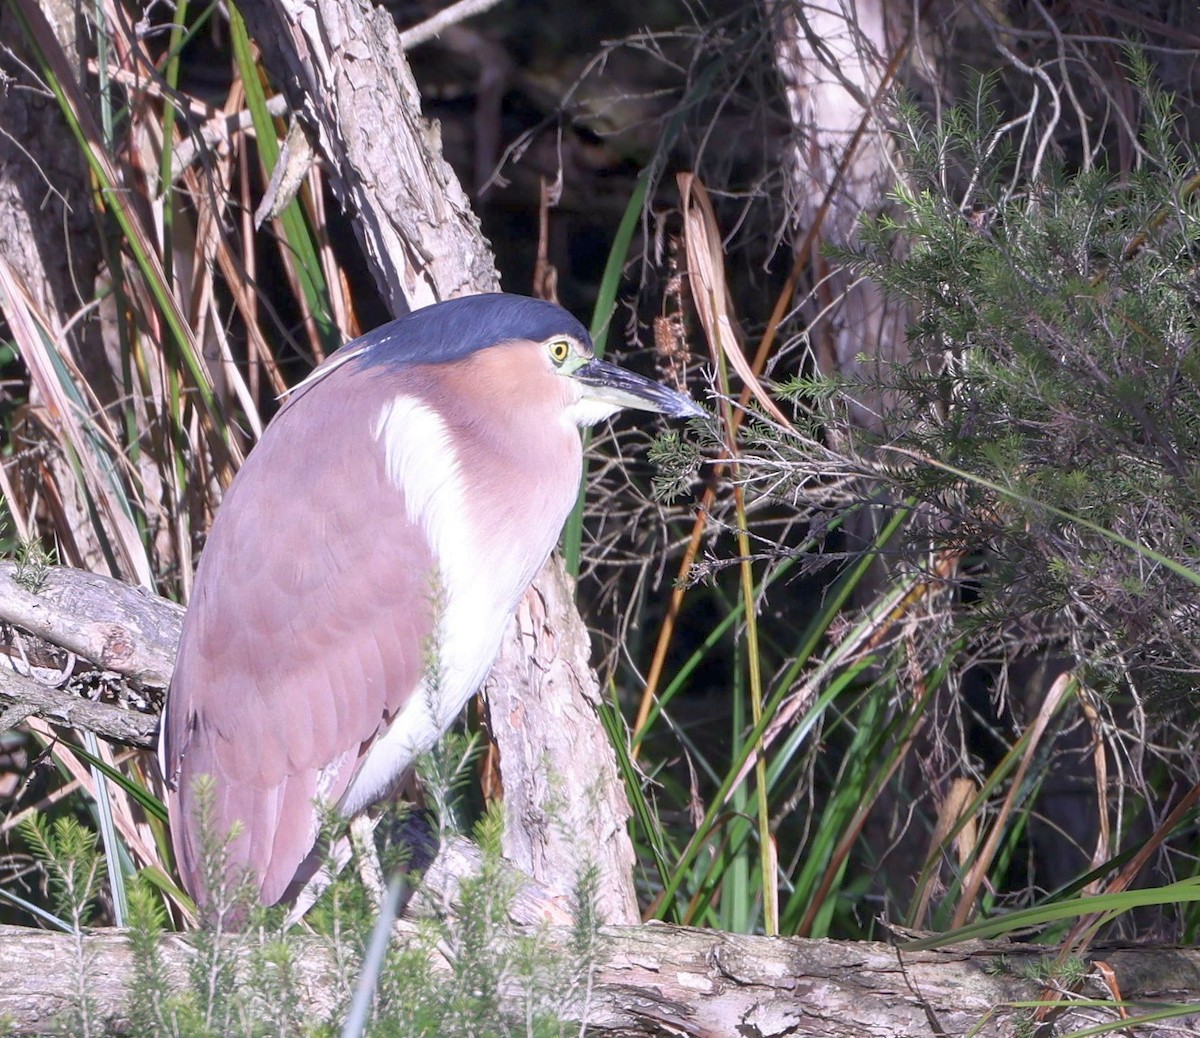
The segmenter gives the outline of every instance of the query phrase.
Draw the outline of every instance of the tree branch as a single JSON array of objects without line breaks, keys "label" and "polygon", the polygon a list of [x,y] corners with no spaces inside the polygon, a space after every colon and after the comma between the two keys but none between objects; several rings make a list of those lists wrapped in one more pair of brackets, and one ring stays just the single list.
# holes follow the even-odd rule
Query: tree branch
[{"label": "tree branch", "polygon": [[498,4],[500,0],[459,0],[400,34],[400,42],[403,49],[407,51],[433,39],[452,26],[484,12]]},{"label": "tree branch", "polygon": [[183,618],[183,608],[152,593],[111,578],[66,567],[48,567],[33,591],[19,578],[18,567],[12,562],[0,562],[0,623],[9,624],[71,652],[101,668],[125,675],[137,686],[168,687]]},{"label": "tree branch", "polygon": [[92,732],[108,740],[148,749],[154,749],[159,720],[157,714],[141,713],[97,702],[51,687],[0,666],[0,732],[13,727],[31,716],[37,716],[55,725]]},{"label": "tree branch", "polygon": [[[1046,952],[1044,947],[978,942],[951,950],[907,953],[889,945],[743,936],[668,926],[606,928],[602,933],[594,983],[586,1006],[567,1006],[570,1018],[586,1017],[589,1035],[681,1034],[713,1038],[739,1034],[836,1038],[927,1038],[931,1034],[1008,1038],[1028,1011],[1016,1005],[1046,996],[1041,982],[1027,979]],[[77,968],[76,940],[69,935],[0,926],[0,1015],[21,1035],[59,1034],[54,1017],[70,1007],[64,977]],[[1200,999],[1200,949],[1124,948],[1102,953],[1126,1000],[1194,1004]],[[128,1017],[132,964],[126,937],[108,930],[84,937],[84,956],[90,964],[88,982],[96,1013],[118,1025]],[[304,1014],[316,1020],[330,1013],[343,993],[336,990],[328,942],[318,938],[300,938],[293,960]],[[175,936],[163,939],[160,948],[173,987],[183,985],[194,952]],[[1117,1009],[1082,1005],[1065,1011],[1057,1022],[1062,1029],[1078,1029],[1117,1019]],[[544,949],[568,954],[572,930],[556,926],[539,934]],[[1087,998],[1113,999],[1098,971],[1083,986]],[[1199,1015],[1172,1021],[1179,1033],[1194,1033]],[[413,934],[413,926],[400,923],[401,938]],[[1136,1019],[1138,1006],[1126,1009]]]},{"label": "tree branch", "polygon": [[[15,563],[0,562],[0,623],[62,649],[102,669],[125,676],[133,687],[165,688],[169,682],[183,614],[181,607],[149,592],[103,576],[65,567],[50,567],[38,575],[36,588],[30,588]],[[154,748],[158,723],[158,713],[132,710],[89,699],[61,687],[47,685],[8,667],[0,666],[0,731],[11,727],[34,715],[53,724],[91,732],[108,740],[144,748]]]}]

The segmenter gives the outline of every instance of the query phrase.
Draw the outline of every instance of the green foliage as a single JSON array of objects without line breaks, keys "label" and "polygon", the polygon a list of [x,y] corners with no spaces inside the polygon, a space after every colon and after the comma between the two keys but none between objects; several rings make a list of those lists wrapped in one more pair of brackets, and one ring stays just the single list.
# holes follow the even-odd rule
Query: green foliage
[{"label": "green foliage", "polygon": [[130,1025],[134,1033],[147,1035],[168,1034],[171,1029],[170,1021],[174,1013],[169,976],[160,951],[160,940],[166,924],[166,913],[158,894],[148,882],[140,878],[129,886],[129,924],[128,935],[133,961],[130,989]]},{"label": "green foliage", "polygon": [[41,815],[31,814],[22,819],[20,826],[22,835],[46,872],[55,909],[77,932],[88,924],[95,906],[94,902],[104,878],[105,862],[97,850],[95,833],[83,828],[77,820],[69,816],[59,817],[49,824]]},{"label": "green foliage", "polygon": [[[1146,105],[1142,165],[1124,177],[1101,168],[1072,172],[1056,166],[1016,191],[1008,156],[997,143],[1001,118],[982,79],[971,99],[950,109],[940,126],[932,126],[909,104],[898,109],[909,165],[907,186],[896,191],[894,212],[865,226],[852,264],[910,306],[912,363],[891,373],[889,388],[900,402],[883,433],[872,445],[899,491],[929,505],[930,522],[913,526],[915,543],[955,549],[962,544],[987,545],[986,566],[977,572],[983,599],[975,619],[998,627],[1019,620],[1048,643],[1089,632],[1078,648],[1089,657],[1092,681],[1117,688],[1129,677],[1143,692],[1190,692],[1200,660],[1200,589],[1196,583],[1200,492],[1194,461],[1200,454],[1200,290],[1194,274],[1200,261],[1200,198],[1184,172],[1196,169],[1197,153],[1173,131],[1173,107],[1136,53],[1132,61]],[[961,169],[970,197],[945,173]],[[1155,556],[1177,563],[1181,572],[1171,572]]]},{"label": "green foliage", "polygon": [[462,815],[466,809],[463,795],[472,777],[474,764],[478,757],[481,746],[477,738],[457,730],[445,732],[432,749],[418,758],[415,769],[442,836],[463,830]]},{"label": "green foliage", "polygon": [[648,459],[655,469],[652,481],[652,492],[655,499],[669,503],[689,491],[694,482],[701,459],[701,449],[674,429],[658,436],[650,448]]},{"label": "green foliage", "polygon": [[1085,979],[1090,969],[1090,965],[1078,956],[1069,956],[1061,962],[1050,958],[1040,958],[1027,960],[1019,972],[1024,978],[1041,984],[1056,983],[1068,989]]},{"label": "green foliage", "polygon": [[564,950],[549,945],[547,931],[528,932],[511,924],[510,917],[519,879],[502,860],[503,808],[493,802],[475,825],[472,835],[482,854],[480,871],[464,879],[454,898],[456,909],[420,921],[414,933],[401,943],[393,943],[378,987],[374,1015],[368,1034],[392,1038],[522,1034],[537,1038],[553,1038],[578,1031],[578,1025],[565,1022],[586,1012],[586,992],[599,949],[599,930],[595,901],[595,873],[586,869],[576,884],[574,927]]},{"label": "green foliage", "polygon": [[21,821],[22,835],[47,874],[53,903],[60,916],[68,922],[73,939],[74,958],[72,976],[65,979],[71,990],[71,1007],[66,1015],[69,1033],[85,1038],[102,1033],[90,993],[91,958],[83,942],[84,929],[92,915],[104,876],[105,860],[98,852],[96,834],[85,829],[71,816],[63,816],[50,823],[38,814],[31,814]]},{"label": "green foliage", "polygon": [[[913,105],[898,106],[905,178],[886,213],[864,226],[857,246],[837,256],[906,308],[912,361],[888,368],[867,357],[860,373],[826,377],[806,368],[775,387],[799,412],[793,437],[748,417],[738,437],[749,520],[735,523],[715,503],[712,523],[725,522],[692,570],[705,572],[718,615],[699,649],[675,667],[635,737],[635,750],[688,678],[722,664],[720,635],[734,631],[720,701],[729,714],[723,753],[678,706],[672,732],[690,771],[682,779],[651,756],[635,799],[653,915],[740,930],[760,927],[771,877],[758,880],[758,862],[774,850],[782,932],[870,936],[873,904],[910,925],[944,928],[975,918],[994,926],[1016,907],[1044,941],[1060,939],[1090,906],[1067,871],[1075,858],[1095,890],[1114,877],[1159,813],[1149,792],[1159,780],[1123,774],[1119,795],[1104,764],[1140,753],[1151,737],[1127,729],[1129,696],[1104,702],[1091,691],[1190,692],[1200,659],[1200,568],[1195,561],[1200,411],[1194,343],[1199,316],[1196,154],[1170,129],[1171,108],[1142,71],[1147,101],[1138,168],[1125,174],[1053,164],[1056,148],[1009,147],[1022,125],[993,101],[995,83],[979,76],[934,125]],[[745,599],[761,612],[765,724],[753,725],[744,701],[750,643],[742,628]],[[1143,927],[1148,904],[1167,905],[1175,925],[1196,914],[1189,888],[1163,888],[1148,901],[1116,896],[1107,920]],[[732,595],[720,571],[745,562],[746,550],[718,541],[745,528],[769,567],[753,595]],[[797,624],[786,592],[765,589],[794,562],[785,585],[822,567],[819,607]],[[1194,873],[1184,825],[1153,835],[1174,875]],[[1098,794],[1070,807],[1084,837],[1063,828],[1063,775],[1089,787],[1095,771]],[[680,485],[681,445],[668,438],[654,452],[668,493]],[[780,546],[769,524],[780,511],[812,535],[802,547]],[[772,847],[753,825],[754,795],[764,785],[769,796]],[[747,767],[748,754],[761,731],[771,735],[765,781]],[[895,537],[872,540],[870,517],[904,509]],[[1072,669],[1078,680],[1039,724],[1055,676]],[[855,400],[886,403],[869,432],[851,420]],[[1054,878],[1038,841],[1072,844]],[[966,786],[960,814],[948,811],[950,782]],[[1172,761],[1181,787],[1191,787],[1195,770]],[[1029,676],[1030,660],[1051,660],[1057,671]],[[845,541],[827,536],[836,522],[854,519]],[[673,826],[684,802],[693,807],[687,822]],[[1081,753],[1089,733],[1105,750]]]},{"label": "green foliage", "polygon": [[846,382],[843,376],[837,373],[828,375],[814,372],[794,375],[789,379],[777,385],[776,392],[783,399],[798,405],[815,407],[826,404],[845,391]]},{"label": "green foliage", "polygon": [[49,568],[55,563],[54,552],[47,551],[36,538],[22,538],[17,542],[14,553],[14,560],[16,567],[13,579],[17,586],[33,594],[43,591]]},{"label": "green foliage", "polygon": [[[224,843],[210,831],[211,791],[202,781],[198,794],[201,816],[201,863],[212,894],[203,925],[185,936],[193,951],[184,987],[168,971],[161,951],[168,920],[161,892],[142,876],[129,887],[130,996],[126,1023],[130,1032],[148,1038],[214,1038],[218,1036],[339,1035],[377,907],[351,869],[337,878],[310,919],[316,932],[284,929],[282,911],[253,908],[253,888],[229,878]],[[504,809],[494,803],[475,826],[473,837],[483,853],[481,869],[461,883],[453,910],[421,921],[391,943],[366,1035],[392,1038],[522,1035],[551,1038],[577,1033],[579,1014],[585,1012],[590,979],[599,951],[595,872],[586,869],[577,880],[574,926],[566,940],[551,944],[548,931],[528,931],[509,922],[519,879],[500,857]],[[36,816],[22,823],[27,840],[45,867],[58,909],[80,937],[103,879],[103,862],[94,836],[69,817],[48,824]],[[89,963],[79,940],[74,1005],[66,1025],[74,1035],[107,1034],[88,999]],[[326,1019],[306,1015],[305,990],[315,954],[333,969],[319,971],[334,980],[334,1006]]]},{"label": "green foliage", "polygon": [[131,1033],[148,1036],[176,1036],[180,1038],[211,1038],[228,1035],[298,1035],[311,1033],[304,1020],[297,960],[298,940],[288,938],[278,927],[279,914],[251,913],[252,923],[243,932],[217,931],[204,926],[192,932],[188,938],[196,954],[190,961],[187,987],[180,988],[166,967],[161,951],[167,919],[160,894],[144,879],[130,886],[130,924],[128,935],[132,956],[128,1021]]}]

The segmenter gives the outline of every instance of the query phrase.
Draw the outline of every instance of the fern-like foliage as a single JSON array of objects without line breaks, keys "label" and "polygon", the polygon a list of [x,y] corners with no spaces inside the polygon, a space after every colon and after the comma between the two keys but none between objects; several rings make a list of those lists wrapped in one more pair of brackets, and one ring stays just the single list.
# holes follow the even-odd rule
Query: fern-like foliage
[{"label": "fern-like foliage", "polygon": [[546,940],[546,934],[514,927],[509,918],[516,892],[513,872],[503,864],[499,851],[504,819],[499,805],[492,805],[475,825],[473,836],[483,854],[481,871],[464,881],[456,898],[457,911],[421,921],[415,937],[393,948],[378,991],[375,1016],[368,1034],[391,1038],[485,1035],[525,1035],[531,1038],[559,1038],[580,1028],[565,1021],[586,1016],[588,983],[598,955],[599,929],[596,919],[594,877],[580,876],[575,928],[565,954]]},{"label": "fern-like foliage", "polygon": [[73,938],[74,962],[73,976],[63,978],[65,986],[71,993],[71,1007],[66,1015],[70,1033],[85,1038],[103,1033],[90,992],[92,963],[83,938],[105,875],[105,860],[98,851],[96,834],[86,829],[72,816],[63,816],[50,823],[41,815],[34,813],[23,819],[20,827],[27,844],[44,869],[48,880],[52,902],[60,917],[67,922]]},{"label": "fern-like foliage", "polygon": [[1200,155],[1175,131],[1172,99],[1158,89],[1145,62],[1134,52],[1129,63],[1146,105],[1140,165],[1124,174],[1101,168],[1069,171],[1046,160],[1024,179],[1005,144],[1009,132],[984,80],[935,126],[914,106],[901,103],[897,112],[908,167],[890,213],[864,225],[859,247],[842,257],[911,308],[911,362],[891,373],[884,388],[897,404],[883,435],[861,445],[901,496],[915,501],[924,520],[911,530],[916,544],[962,555],[982,594],[970,620],[985,625],[1019,626],[1030,643],[1069,640],[1098,683],[1132,681],[1144,691],[1170,694],[1192,689],[1200,666],[1200,388]]},{"label": "fern-like foliage", "polygon": [[[186,979],[171,973],[161,952],[168,921],[161,894],[144,878],[130,886],[131,1000],[120,1031],[150,1038],[215,1038],[222,1035],[340,1037],[379,906],[352,868],[346,869],[334,881],[301,928],[284,929],[282,911],[251,908],[251,890],[236,882],[212,887],[217,907],[207,912],[205,925],[185,936],[193,951]],[[483,855],[479,872],[463,881],[451,906],[410,926],[390,945],[363,1034],[376,1038],[455,1038],[514,1035],[555,1038],[579,1032],[579,1019],[586,1019],[591,978],[601,950],[594,873],[587,870],[577,879],[574,926],[568,940],[550,941],[548,931],[529,931],[510,922],[517,880],[501,859],[502,807],[493,804],[476,824],[472,834]],[[39,823],[29,840],[44,847],[48,875],[59,877],[64,917],[85,919],[86,905],[95,895],[102,867],[93,837],[69,820],[51,832]],[[423,774],[449,779],[452,789],[472,751],[467,739],[452,740],[422,764]],[[73,1034],[104,1034],[86,1004],[87,964],[81,959],[78,982],[82,1011],[65,1022]],[[218,877],[225,867],[222,845],[202,831],[202,865]],[[312,1012],[311,981],[317,976],[326,994],[326,1011]],[[443,839],[455,830],[434,820]],[[382,830],[412,828],[389,820]],[[236,916],[241,928],[233,931],[224,924]],[[201,811],[208,793],[200,789]],[[450,795],[438,799],[453,807]]]}]

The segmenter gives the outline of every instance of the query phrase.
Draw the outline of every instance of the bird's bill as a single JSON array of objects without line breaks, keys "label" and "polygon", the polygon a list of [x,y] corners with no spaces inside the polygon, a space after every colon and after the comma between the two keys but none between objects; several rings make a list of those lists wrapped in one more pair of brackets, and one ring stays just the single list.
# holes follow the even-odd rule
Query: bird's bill
[{"label": "bird's bill", "polygon": [[573,377],[584,386],[584,399],[616,408],[630,408],[661,413],[676,418],[703,417],[706,412],[688,397],[666,386],[620,367],[598,359],[591,359],[573,372]]}]

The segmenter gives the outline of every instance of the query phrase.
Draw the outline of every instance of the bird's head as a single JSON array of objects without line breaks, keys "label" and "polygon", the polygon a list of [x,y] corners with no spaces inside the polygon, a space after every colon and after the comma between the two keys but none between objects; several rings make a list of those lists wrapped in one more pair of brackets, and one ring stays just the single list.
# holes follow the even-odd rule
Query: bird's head
[{"label": "bird's head", "polygon": [[496,408],[525,410],[556,409],[564,423],[586,428],[626,408],[660,413],[675,418],[702,417],[706,412],[684,394],[619,366],[596,358],[589,332],[570,313],[555,304],[516,295],[484,294],[459,298],[416,311],[365,336],[347,349],[351,357],[359,354],[367,367],[376,364],[392,369],[424,365],[452,380],[458,399],[471,402],[474,414],[495,416]]},{"label": "bird's head", "polygon": [[626,408],[661,413],[675,418],[700,417],[706,413],[688,397],[666,386],[621,367],[596,358],[589,338],[580,339],[567,333],[555,334],[541,345],[554,373],[568,382],[568,412],[570,420],[580,427],[590,426]]}]

